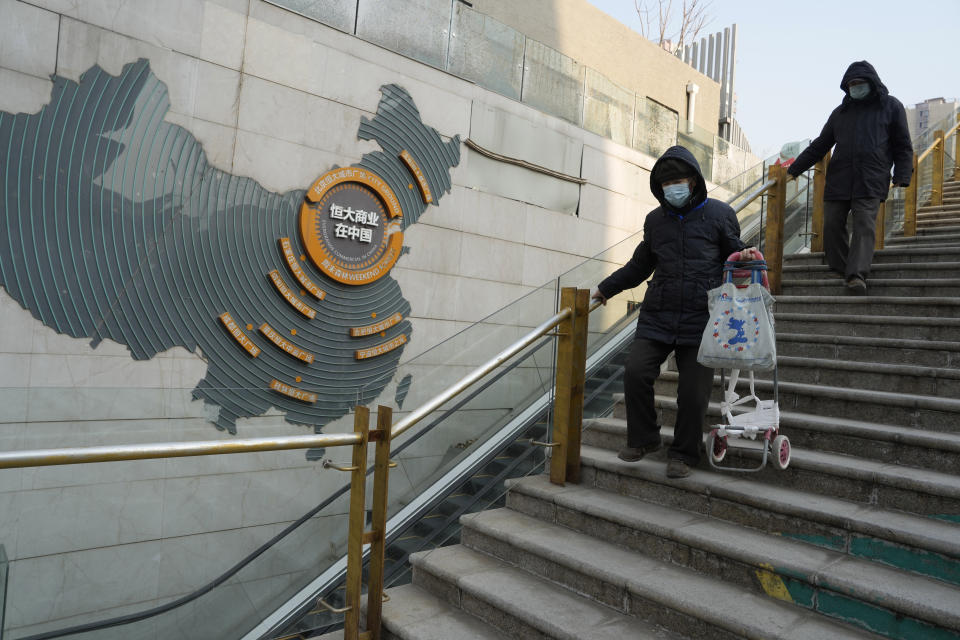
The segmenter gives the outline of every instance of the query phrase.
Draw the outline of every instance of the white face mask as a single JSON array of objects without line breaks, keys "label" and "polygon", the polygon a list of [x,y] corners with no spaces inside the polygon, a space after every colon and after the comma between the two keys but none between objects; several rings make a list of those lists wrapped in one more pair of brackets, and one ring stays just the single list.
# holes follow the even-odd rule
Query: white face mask
[{"label": "white face mask", "polygon": [[851,98],[858,100],[862,99],[868,96],[870,92],[870,85],[866,83],[860,83],[848,87],[848,91]]}]

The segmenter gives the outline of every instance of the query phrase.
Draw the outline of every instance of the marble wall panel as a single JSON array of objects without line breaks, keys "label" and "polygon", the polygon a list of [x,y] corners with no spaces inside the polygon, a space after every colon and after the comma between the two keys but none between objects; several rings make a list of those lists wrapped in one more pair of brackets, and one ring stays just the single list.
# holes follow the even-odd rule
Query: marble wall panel
[{"label": "marble wall panel", "polygon": [[0,22],[0,67],[41,78],[48,76],[55,71],[59,23],[59,16],[55,13],[18,0],[0,0],[0,14],[3,18]]}]

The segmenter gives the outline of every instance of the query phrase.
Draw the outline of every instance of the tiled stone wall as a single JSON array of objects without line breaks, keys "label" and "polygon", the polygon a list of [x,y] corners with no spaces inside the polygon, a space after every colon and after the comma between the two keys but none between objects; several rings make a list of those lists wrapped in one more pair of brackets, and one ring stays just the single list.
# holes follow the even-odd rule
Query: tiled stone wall
[{"label": "tiled stone wall", "polygon": [[[461,164],[452,171],[453,190],[404,234],[408,251],[391,271],[412,307],[413,334],[402,359],[406,361],[641,228],[644,213],[655,205],[648,188],[650,157],[423,64],[258,0],[103,0],[96,2],[0,0],[0,111],[34,113],[50,99],[52,73],[74,79],[96,63],[115,75],[125,64],[144,57],[169,91],[171,106],[167,119],[191,131],[217,169],[252,178],[274,193],[304,188],[333,165],[349,165],[377,146],[356,136],[361,117],[375,113],[382,84],[395,83],[410,91],[425,123],[447,137],[469,137],[491,149],[587,179],[583,187],[485,158],[463,146]],[[199,588],[320,501],[343,478],[305,460],[303,452],[277,453],[0,471],[0,540],[12,560],[6,625],[18,635],[136,611]],[[107,341],[95,348],[42,326],[0,289],[0,448],[5,450],[142,442],[204,440],[232,437],[212,428],[208,409],[190,399],[190,391],[205,371],[202,354],[175,349],[148,361],[133,361],[124,347]],[[391,480],[400,489],[422,478],[453,444],[469,438],[471,425],[464,421],[443,441],[411,453]],[[243,584],[248,594],[281,586],[301,555],[289,548],[284,556]],[[274,414],[239,422],[240,437],[306,433]],[[342,530],[341,518],[318,519],[301,541],[315,557],[334,551],[322,547],[326,528]],[[326,431],[349,430],[349,415]],[[330,453],[337,461],[349,458],[344,450]],[[392,387],[381,401],[392,404]]]}]

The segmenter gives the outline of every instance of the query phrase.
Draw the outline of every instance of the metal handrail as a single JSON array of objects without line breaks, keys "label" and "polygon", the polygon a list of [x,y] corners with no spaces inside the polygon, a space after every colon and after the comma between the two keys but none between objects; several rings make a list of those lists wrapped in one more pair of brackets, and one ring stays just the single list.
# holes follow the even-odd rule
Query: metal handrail
[{"label": "metal handrail", "polygon": [[[0,452],[0,469],[85,463],[150,459],[312,448],[324,448],[360,444],[362,439],[357,433],[345,433],[271,438],[252,438],[227,441],[200,441],[181,443],[158,443]],[[564,321],[574,312],[571,308],[565,308],[420,407],[394,425],[391,437],[397,437],[438,408],[458,395]]]},{"label": "metal handrail", "polygon": [[343,446],[359,444],[362,438],[354,433],[346,433],[264,438],[251,438],[226,441],[202,441],[161,443],[33,450],[0,452],[0,469],[85,463],[211,455]]},{"label": "metal handrail", "polygon": [[391,439],[396,438],[441,406],[461,393],[471,385],[503,364],[508,360],[571,316],[574,311],[570,308],[565,308],[492,358],[412,412],[407,416],[396,423],[391,430]]},{"label": "metal handrail", "polygon": [[[917,162],[918,164],[924,160],[940,143],[939,139],[932,144],[917,157]],[[959,122],[944,133],[942,140],[945,144],[946,139],[960,128],[960,122]]]},{"label": "metal handrail", "polygon": [[759,187],[748,195],[744,201],[733,207],[734,213],[738,213],[755,200],[766,192],[770,188],[776,185],[778,181],[771,179],[766,181]]}]

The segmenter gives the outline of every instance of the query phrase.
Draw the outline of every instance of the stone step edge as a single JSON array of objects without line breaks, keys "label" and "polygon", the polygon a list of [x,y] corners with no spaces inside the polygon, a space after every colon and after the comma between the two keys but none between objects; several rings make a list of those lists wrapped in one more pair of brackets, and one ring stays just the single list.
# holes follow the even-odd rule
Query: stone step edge
[{"label": "stone step edge", "polygon": [[[945,269],[960,269],[960,261],[946,261],[942,262],[889,262],[873,263],[871,266],[871,272],[880,271],[910,270]],[[831,272],[830,266],[821,264],[797,264],[793,265],[784,265],[783,270],[784,273],[795,272]],[[838,273],[834,278],[836,280],[842,280]]]},{"label": "stone step edge", "polygon": [[[883,462],[836,453],[823,452],[791,445],[791,457],[790,466],[823,473],[840,478],[868,481],[903,491],[921,492],[949,499],[960,499],[960,480],[954,474]],[[758,442],[744,439],[729,439],[730,450],[742,451],[752,457],[759,459],[761,454]],[[655,395],[655,401],[658,407],[676,408],[676,399]],[[661,436],[665,446],[673,442],[673,427],[661,426]],[[720,416],[720,403],[711,403],[707,415]],[[624,434],[625,445],[626,423],[621,420],[622,426],[615,430]],[[609,427],[617,427],[611,422],[607,422],[605,431],[612,432]],[[781,431],[789,438],[789,428]],[[608,418],[603,420],[616,421],[620,419]],[[710,435],[704,432],[704,441]]]},{"label": "stone step edge", "polygon": [[[741,563],[756,570],[770,570],[773,562],[777,563],[776,573],[910,617],[948,629],[960,628],[960,589],[946,583],[812,546],[805,543],[774,536],[703,515],[654,504],[602,490],[577,486],[558,487],[542,476],[532,476],[510,485],[510,493],[519,492],[529,497],[579,512],[587,516],[653,535]],[[686,480],[680,480],[676,486],[683,486]]]},{"label": "stone step edge", "polygon": [[[829,474],[833,476],[867,481],[905,491],[921,492],[952,500],[960,500],[960,477],[954,474],[877,461],[870,459],[791,446],[791,466]],[[729,445],[731,449],[743,449],[746,454],[759,458],[761,454],[758,442],[744,439],[731,439]],[[676,398],[656,394],[655,406],[676,411]],[[708,408],[708,415],[720,417],[720,404],[711,402]],[[668,428],[662,427],[661,433],[666,438]],[[784,430],[784,434],[789,438],[789,430]],[[672,428],[669,432],[672,442]]]},{"label": "stone step edge", "polygon": [[[776,333],[776,339],[778,343],[795,342],[810,344],[825,344],[843,346],[851,346],[872,347],[888,349],[905,349],[914,350],[918,349],[942,351],[960,351],[960,342],[952,341],[911,339],[905,338],[887,338],[867,336],[856,336],[812,334],[785,332]],[[779,314],[780,319],[808,320],[809,316],[801,314]],[[904,324],[918,324],[910,321],[915,319],[895,317],[888,322],[875,324],[882,324],[886,325],[895,324],[892,320],[902,320]],[[827,318],[822,320],[834,324],[837,320]],[[800,315],[800,318],[783,318],[788,315]],[[960,318],[952,319],[960,328]],[[929,323],[943,327],[943,323]],[[875,315],[869,318],[880,318]],[[853,322],[845,319],[846,322]]]},{"label": "stone step edge", "polygon": [[[795,312],[780,312],[775,314],[774,321],[783,320],[817,322],[834,324],[838,322],[849,323],[889,325],[893,324],[911,326],[955,326],[960,327],[960,318],[943,318],[927,316],[919,317],[843,314],[835,317],[828,314],[818,313],[814,314]],[[823,336],[831,338],[859,338],[879,340],[898,340],[887,338],[870,338],[862,336]],[[936,341],[947,344],[960,344],[960,342],[952,341]],[[926,342],[922,340],[904,339],[916,342]],[[777,333],[778,338],[785,334]],[[790,334],[801,336],[809,334]]]},{"label": "stone step edge", "polygon": [[884,303],[890,305],[917,306],[960,306],[960,296],[953,297],[937,296],[922,297],[918,296],[877,296],[873,295],[855,296],[847,294],[839,296],[807,295],[781,295],[775,297],[775,310],[777,304],[782,303],[799,304],[829,304],[853,306],[862,306],[872,304]]},{"label": "stone step edge", "polygon": [[[502,634],[479,619],[462,610],[458,609],[430,592],[414,584],[407,584],[385,590],[391,599],[383,604],[382,615],[382,624],[385,629],[402,640],[447,640],[451,638],[469,638],[473,640],[502,640]],[[335,632],[337,640],[343,639],[343,632]],[[441,632],[431,633],[437,625],[442,628]],[[425,623],[430,625],[430,630],[422,629]]]},{"label": "stone step edge", "polygon": [[[624,592],[741,637],[756,638],[777,638],[798,637],[804,623],[813,621],[819,634],[830,633],[830,637],[878,637],[785,602],[774,600],[740,586],[708,577],[695,571],[652,558],[563,526],[537,519],[521,512],[504,509],[473,514],[461,518],[466,546],[470,547],[475,534],[488,538],[493,542],[519,549],[532,556],[560,567],[567,588],[575,589],[573,582],[583,582],[582,577],[598,582],[604,592]],[[591,547],[594,561],[580,557],[577,547]],[[766,615],[756,615],[762,609]]]},{"label": "stone step edge", "polygon": [[[875,251],[874,256],[892,256],[905,255],[909,256],[918,255],[941,255],[943,252],[935,248],[925,247],[884,247],[886,248]],[[784,262],[808,262],[812,260],[820,260],[821,262],[825,260],[825,255],[823,251],[818,252],[796,253],[784,256]],[[960,246],[952,251],[946,253],[960,253]]]},{"label": "stone step edge", "polygon": [[[921,288],[946,287],[960,287],[960,278],[886,278],[866,277],[870,287],[885,287],[898,286],[902,287],[909,286]],[[781,286],[800,286],[843,287],[845,282],[839,277],[829,278],[784,278]]]},{"label": "stone step edge", "polygon": [[[744,475],[730,476],[717,472],[694,469],[684,484],[684,489],[702,495],[708,499],[717,498],[748,507],[785,516],[802,518],[857,534],[861,534],[907,547],[929,552],[960,561],[960,525],[906,512],[884,509],[820,494],[814,494],[768,483]],[[581,453],[581,463],[585,466],[638,478],[646,482],[674,488],[673,481],[665,477],[662,461],[644,460],[633,463],[625,463],[616,458],[616,452],[584,444]]]},{"label": "stone step edge", "polygon": [[789,366],[807,369],[811,368],[858,372],[878,373],[886,375],[893,375],[952,380],[960,380],[960,361],[955,369],[915,365],[892,364],[881,362],[856,361],[800,356],[793,356],[779,355],[777,359],[778,367]]},{"label": "stone step edge", "polygon": [[[958,414],[958,426],[960,426],[960,400],[921,395],[892,392],[854,389],[847,389],[825,385],[779,381],[780,395],[787,393],[795,393],[799,395],[812,395],[856,402],[867,402],[887,406],[908,407],[914,409],[924,409]],[[756,379],[756,385],[758,389],[772,392],[773,385],[772,380]],[[660,376],[661,380],[675,381],[679,373],[672,371],[665,371]],[[746,383],[741,376],[741,383]]]},{"label": "stone step edge", "polygon": [[[412,554],[409,561],[415,569],[430,575],[433,579],[449,585],[492,608],[520,624],[532,628],[550,638],[573,640],[589,637],[590,629],[578,629],[559,626],[555,609],[559,607],[568,612],[576,608],[581,615],[602,613],[602,618],[613,623],[602,638],[611,638],[610,632],[617,628],[631,628],[640,631],[647,627],[648,634],[632,636],[639,639],[654,640],[658,631],[638,618],[623,613],[596,601],[587,599],[570,590],[489,555],[460,545],[439,548],[429,552]],[[470,579],[474,574],[462,575],[447,565],[449,558],[459,556],[459,560],[480,568],[481,573],[500,572],[497,591],[473,583]],[[520,600],[528,602],[532,596],[537,596],[538,607],[521,607]],[[511,598],[510,593],[524,593],[523,598]],[[670,633],[667,637],[673,640],[680,640],[678,635]]]},{"label": "stone step edge", "polygon": [[[938,451],[960,454],[960,433],[934,431],[841,418],[827,417],[788,411],[780,411],[780,428],[788,437],[791,428],[842,435],[848,437],[867,439],[919,448],[926,448]],[[603,430],[611,431],[612,426],[616,432],[625,434],[624,420],[618,418],[606,417],[586,419],[583,423],[584,429],[599,427]],[[708,408],[708,416],[720,416],[720,403],[712,403]]]}]

